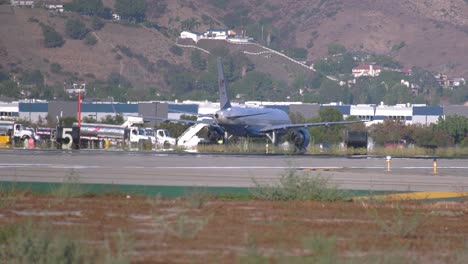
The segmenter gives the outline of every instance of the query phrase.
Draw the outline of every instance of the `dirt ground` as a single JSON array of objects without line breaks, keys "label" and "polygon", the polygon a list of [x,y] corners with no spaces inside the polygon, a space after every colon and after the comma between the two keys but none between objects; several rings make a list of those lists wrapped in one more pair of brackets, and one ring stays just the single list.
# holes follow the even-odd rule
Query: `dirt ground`
[{"label": "dirt ground", "polygon": [[467,263],[468,257],[468,201],[450,202],[375,202],[365,201],[343,202],[276,202],[252,200],[222,200],[197,196],[175,199],[169,199],[157,197],[137,197],[122,195],[113,195],[71,198],[59,198],[42,195],[25,194],[14,199],[4,200],[0,207],[0,228],[29,220],[35,223],[46,223],[53,226],[54,230],[77,230],[90,241],[98,244],[110,239],[119,233],[125,236],[125,252],[130,258],[132,263],[260,263],[291,263],[304,263],[303,258],[323,254],[323,246],[332,243],[332,252],[341,262],[372,263],[387,263],[394,257],[398,259],[395,263]]}]

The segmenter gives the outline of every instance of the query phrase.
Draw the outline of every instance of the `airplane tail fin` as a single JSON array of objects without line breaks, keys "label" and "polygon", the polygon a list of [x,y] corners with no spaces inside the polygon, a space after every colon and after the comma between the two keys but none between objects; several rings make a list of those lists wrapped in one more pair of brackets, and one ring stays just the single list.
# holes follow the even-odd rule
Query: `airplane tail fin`
[{"label": "airplane tail fin", "polygon": [[217,58],[218,68],[218,83],[220,102],[220,109],[225,109],[231,107],[231,105],[227,95],[226,86],[222,62],[220,57]]}]

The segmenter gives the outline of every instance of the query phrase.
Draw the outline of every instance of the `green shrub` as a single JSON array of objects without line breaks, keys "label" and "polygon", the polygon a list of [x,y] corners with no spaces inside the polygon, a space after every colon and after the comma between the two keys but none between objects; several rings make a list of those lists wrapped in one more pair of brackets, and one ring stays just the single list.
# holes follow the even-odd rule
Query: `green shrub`
[{"label": "green shrub", "polygon": [[181,56],[183,55],[183,49],[177,46],[173,45],[174,46],[171,46],[170,50],[174,55]]},{"label": "green shrub", "polygon": [[296,169],[290,167],[281,177],[278,184],[262,184],[253,179],[255,186],[251,191],[254,196],[259,199],[277,201],[300,200],[334,201],[343,200],[347,200],[348,196],[346,192],[338,189],[335,184],[330,183],[329,179],[318,175],[314,177],[311,176],[306,173],[298,174]]},{"label": "green shrub", "polygon": [[413,213],[409,214],[405,214],[402,207],[401,203],[396,203],[395,207],[392,210],[391,219],[383,219],[379,213],[376,209],[370,209],[369,213],[371,217],[375,222],[380,229],[387,235],[396,236],[400,238],[406,238],[411,237],[415,235],[418,228],[427,223],[427,218],[424,217],[421,212],[417,211]]},{"label": "green shrub", "polygon": [[49,26],[42,24],[41,25],[42,29],[44,38],[44,43],[45,47],[50,48],[62,47],[65,42],[63,38],[60,33],[59,33],[53,28]]},{"label": "green shrub", "polygon": [[52,188],[51,193],[54,196],[61,198],[68,198],[77,197],[81,196],[85,194],[85,191],[82,185],[79,181],[79,173],[77,172],[73,169],[71,169],[68,175],[64,178],[63,182],[56,187]]},{"label": "green shrub", "polygon": [[97,43],[97,39],[93,34],[89,33],[88,33],[85,38],[84,41],[85,44],[91,46],[95,45]]},{"label": "green shrub", "polygon": [[84,23],[78,19],[69,19],[66,21],[65,28],[65,32],[70,38],[75,39],[82,39],[86,36],[89,31],[88,27],[87,29]]},{"label": "green shrub", "polygon": [[62,70],[62,66],[60,64],[56,63],[52,63],[51,65],[50,63],[50,69],[52,73],[60,73]]},{"label": "green shrub", "polygon": [[105,25],[106,24],[102,21],[103,20],[97,17],[93,17],[91,23],[91,25],[92,29],[97,31],[98,30],[102,29]]},{"label": "green shrub", "polygon": [[38,224],[29,222],[29,223],[13,226],[0,227],[0,263],[26,263],[45,264],[66,263],[70,264],[93,263],[130,263],[126,253],[129,247],[122,247],[122,237],[119,232],[116,242],[117,246],[115,254],[108,246],[104,247],[97,245],[90,245],[80,242],[82,239],[77,238],[77,232],[69,233],[58,231],[52,226],[44,223]]}]

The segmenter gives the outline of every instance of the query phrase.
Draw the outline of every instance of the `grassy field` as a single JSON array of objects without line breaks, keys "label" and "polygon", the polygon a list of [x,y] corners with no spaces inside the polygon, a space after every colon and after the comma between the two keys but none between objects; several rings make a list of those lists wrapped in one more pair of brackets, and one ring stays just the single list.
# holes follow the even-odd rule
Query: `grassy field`
[{"label": "grassy field", "polygon": [[466,199],[455,201],[422,202],[371,197],[364,199],[353,199],[348,192],[342,191],[323,177],[311,177],[289,170],[284,172],[279,182],[271,185],[258,184],[245,195],[232,195],[214,194],[201,187],[188,188],[182,197],[168,198],[110,191],[105,194],[89,193],[78,181],[75,174],[65,175],[63,183],[50,187],[49,192],[39,194],[15,185],[5,186],[0,193],[0,263],[466,263],[468,259],[468,203]]}]

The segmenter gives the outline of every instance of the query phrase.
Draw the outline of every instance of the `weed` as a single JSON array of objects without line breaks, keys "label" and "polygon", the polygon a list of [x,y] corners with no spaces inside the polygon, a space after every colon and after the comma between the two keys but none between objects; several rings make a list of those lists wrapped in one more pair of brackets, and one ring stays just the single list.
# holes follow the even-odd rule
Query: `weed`
[{"label": "weed", "polygon": [[0,249],[0,262],[5,263],[83,263],[87,258],[85,249],[74,240],[61,234],[57,234],[52,228],[44,226],[36,227],[31,222],[15,229],[9,233]]},{"label": "weed", "polygon": [[212,198],[212,196],[206,189],[202,189],[194,187],[193,189],[189,189],[187,192],[187,196],[186,196],[188,204],[191,208],[201,209],[206,202],[210,199]]},{"label": "weed", "polygon": [[179,214],[174,221],[168,219],[163,217],[157,217],[156,221],[163,229],[165,233],[175,236],[180,239],[192,239],[201,231],[202,231],[208,222],[210,217],[202,216],[188,216],[183,214]]},{"label": "weed", "polygon": [[0,263],[35,263],[42,264],[67,263],[71,264],[78,263],[131,263],[126,258],[125,250],[129,250],[125,247],[117,247],[116,254],[113,254],[110,248],[105,248],[93,246],[93,248],[86,244],[79,242],[85,240],[80,235],[77,239],[76,233],[57,232],[54,227],[45,223],[37,224],[29,221],[28,223],[15,226],[9,226],[0,228]]},{"label": "weed", "polygon": [[73,169],[71,169],[68,175],[66,175],[62,183],[55,187],[52,187],[51,192],[52,195],[56,197],[63,198],[69,198],[81,196],[85,194],[85,192],[84,188],[80,182],[79,181],[79,173]]},{"label": "weed", "polygon": [[116,234],[116,238],[114,238],[115,244],[115,250],[111,250],[108,242],[106,246],[105,263],[120,264],[125,264],[130,263],[130,260],[127,253],[128,252],[130,251],[133,243],[133,240],[125,233],[121,230],[119,229]]},{"label": "weed", "polygon": [[346,192],[338,189],[336,185],[331,183],[328,178],[323,177],[319,174],[314,177],[307,174],[309,173],[298,174],[296,169],[290,167],[281,177],[278,184],[274,185],[264,184],[260,183],[253,179],[255,186],[251,191],[254,196],[260,199],[277,201],[300,200],[334,201],[344,200],[348,200],[348,196]]},{"label": "weed", "polygon": [[0,208],[8,207],[12,206],[19,200],[25,197],[28,190],[23,188],[18,187],[15,183],[12,183],[8,185],[4,185],[0,182]]},{"label": "weed", "polygon": [[259,251],[256,243],[248,242],[247,254],[241,258],[241,263],[302,263],[331,264],[340,263],[338,255],[336,251],[336,238],[332,237],[330,238],[319,236],[312,236],[314,237],[307,238],[303,240],[303,244],[304,254],[299,256],[291,255],[287,255],[278,251],[272,256],[264,256]]},{"label": "weed", "polygon": [[396,236],[400,238],[407,238],[415,236],[418,229],[426,223],[425,219],[423,214],[419,211],[409,214],[405,214],[401,204],[397,201],[395,208],[394,206],[392,210],[391,219],[387,220],[383,219],[375,208],[367,210],[371,217],[377,225],[384,233],[392,236]]},{"label": "weed", "polygon": [[407,264],[414,263],[422,263],[416,260],[416,256],[412,256],[409,252],[407,248],[400,245],[397,245],[388,249],[383,253],[369,253],[362,255],[362,252],[357,253],[354,255],[360,255],[362,256],[356,256],[350,257],[346,263],[351,264],[371,264],[375,263],[386,264],[399,264],[403,263]]}]

